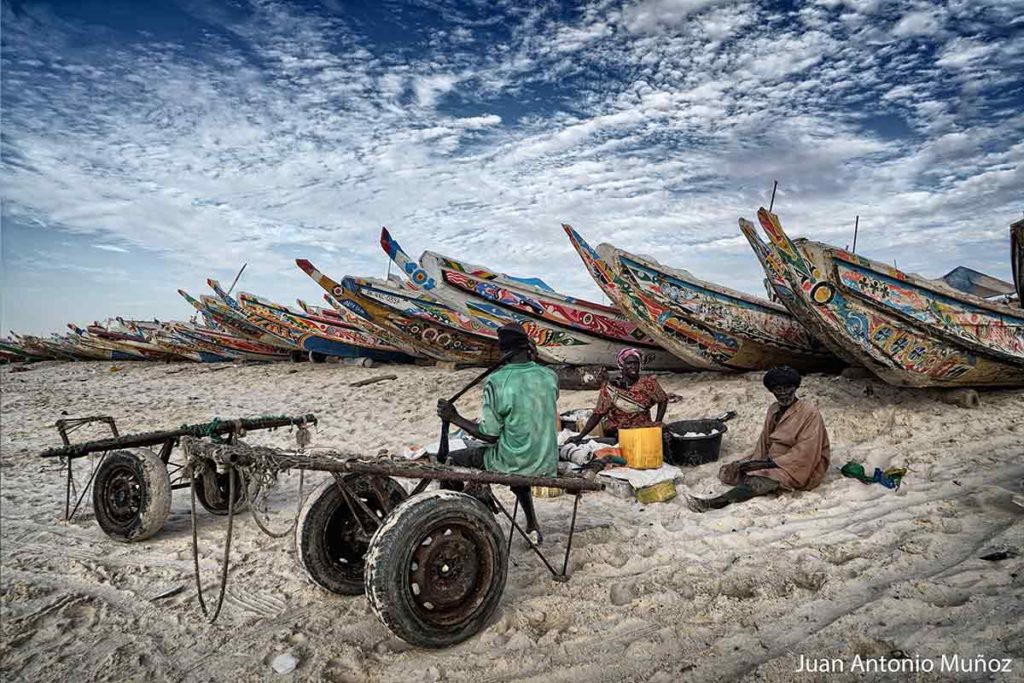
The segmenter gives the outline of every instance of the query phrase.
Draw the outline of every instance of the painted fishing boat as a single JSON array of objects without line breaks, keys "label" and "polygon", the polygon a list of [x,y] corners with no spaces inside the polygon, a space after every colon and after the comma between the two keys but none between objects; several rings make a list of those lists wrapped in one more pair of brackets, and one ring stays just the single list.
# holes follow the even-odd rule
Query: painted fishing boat
[{"label": "painted fishing boat", "polygon": [[604,243],[593,249],[571,226],[563,225],[564,230],[597,284],[637,325],[690,366],[704,370],[727,372],[761,370],[784,364],[804,370],[819,370],[837,367],[840,362],[781,305],[697,278],[687,271],[666,266],[650,258],[636,255]]},{"label": "painted fishing boat", "polygon": [[165,349],[152,343],[142,334],[124,325],[118,321],[107,320],[104,325],[96,322],[86,327],[87,338],[97,338],[113,342],[122,350],[138,354],[149,360],[178,360],[182,358],[178,355],[170,353]]},{"label": "painted fishing boat", "polygon": [[386,330],[407,345],[412,346],[425,355],[436,360],[461,363],[490,365],[500,358],[495,337],[487,336],[447,325],[425,314],[413,314],[408,312],[409,301],[417,299],[417,293],[395,287],[386,282],[347,277],[338,283],[317,270],[307,259],[296,259],[297,265],[343,306],[351,312]]},{"label": "painted fishing boat", "polygon": [[68,327],[77,338],[75,342],[77,347],[99,352],[104,360],[125,361],[136,361],[147,360],[146,356],[129,346],[115,340],[99,337],[72,323],[68,323]]},{"label": "painted fishing boat", "polygon": [[387,329],[374,324],[371,320],[360,316],[342,305],[330,295],[325,292],[323,296],[324,301],[329,304],[331,310],[355,327],[375,336],[392,345],[413,357],[419,359],[428,359],[432,358],[420,349],[410,344]]},{"label": "painted fishing boat", "polygon": [[278,336],[270,334],[251,323],[218,300],[205,296],[198,300],[192,297],[183,290],[179,289],[178,293],[201,314],[209,321],[215,322],[219,330],[245,341],[259,345],[266,350],[266,354],[275,356],[267,360],[283,360],[290,359],[292,352],[297,350],[296,346]]},{"label": "painted fishing boat", "polygon": [[42,350],[33,349],[31,344],[26,345],[25,338],[11,331],[11,338],[3,340],[5,347],[14,352],[22,356],[27,360],[43,360],[49,358],[50,356],[42,352]]},{"label": "painted fishing boat", "polygon": [[820,242],[790,239],[783,230],[776,215],[761,208],[757,217],[770,242],[763,243],[751,223],[741,220],[741,228],[759,256],[770,254],[768,272],[779,271],[782,282],[772,278],[782,301],[801,322],[838,355],[866,367],[890,384],[909,387],[1002,386],[1024,386],[1024,311],[965,294],[939,281],[929,280]]},{"label": "painted fishing boat", "polygon": [[[402,362],[407,358],[399,352],[392,350],[379,350],[362,346],[357,346],[353,342],[361,340],[358,331],[337,330],[341,336],[334,336],[334,332],[324,332],[316,326],[298,322],[267,307],[258,304],[258,297],[247,295],[245,301],[237,300],[224,291],[216,280],[209,279],[207,283],[221,299],[224,303],[245,317],[248,321],[270,333],[286,339],[308,354],[310,360],[318,362],[329,356],[348,358],[366,357],[385,362]],[[375,338],[372,343],[380,343]]]},{"label": "painted fishing boat", "polygon": [[519,321],[536,344],[539,356],[546,362],[579,365],[600,365],[615,367],[617,354],[624,348],[634,347],[642,353],[645,367],[652,370],[684,370],[692,367],[663,348],[617,308],[560,294],[537,278],[519,278],[498,273],[428,251],[416,262],[405,252],[384,228],[381,234],[381,246],[416,286],[464,314],[501,324],[508,321]]},{"label": "painted fishing boat", "polygon": [[21,352],[35,360],[46,360],[56,358],[55,354],[50,350],[44,346],[39,338],[32,335],[19,335],[11,331],[11,336],[21,351]]},{"label": "painted fishing boat", "polygon": [[235,356],[210,350],[215,347],[202,346],[179,334],[167,323],[160,325],[158,329],[146,333],[152,343],[199,363],[214,363],[229,362],[236,360]]},{"label": "painted fishing boat", "polygon": [[187,340],[197,343],[202,342],[199,346],[205,350],[243,360],[258,361],[275,361],[286,360],[290,358],[288,352],[245,338],[239,337],[229,332],[196,324],[176,322],[171,324],[172,329]]},{"label": "painted fishing boat", "polygon": [[307,335],[314,335],[320,338],[341,342],[351,348],[351,353],[346,357],[363,357],[382,362],[404,363],[413,361],[412,357],[378,337],[368,333],[361,328],[337,319],[330,319],[311,316],[249,293],[241,292],[239,296],[239,303],[245,308],[265,318],[274,319]]}]

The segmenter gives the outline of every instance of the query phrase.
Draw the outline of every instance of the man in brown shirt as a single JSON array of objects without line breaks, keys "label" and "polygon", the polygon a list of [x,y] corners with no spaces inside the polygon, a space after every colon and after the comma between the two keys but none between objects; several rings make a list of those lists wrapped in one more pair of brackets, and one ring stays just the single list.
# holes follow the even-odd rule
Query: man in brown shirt
[{"label": "man in brown shirt", "polygon": [[812,490],[820,484],[828,467],[830,454],[829,438],[821,415],[814,405],[795,396],[801,379],[796,370],[788,366],[779,366],[767,372],[764,378],[764,385],[776,398],[776,402],[769,407],[761,434],[751,455],[739,461],[723,465],[719,470],[720,481],[735,487],[721,495],[708,499],[688,497],[688,505],[694,512],[704,512],[711,509],[720,509],[734,503],[781,490]]}]

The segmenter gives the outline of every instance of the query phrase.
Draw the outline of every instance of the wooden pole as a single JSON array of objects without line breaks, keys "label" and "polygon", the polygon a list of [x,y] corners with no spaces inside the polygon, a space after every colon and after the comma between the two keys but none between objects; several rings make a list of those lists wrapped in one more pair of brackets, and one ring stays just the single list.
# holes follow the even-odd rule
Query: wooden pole
[{"label": "wooden pole", "polygon": [[770,202],[769,211],[770,212],[772,211],[777,188],[778,186],[778,182],[776,179],[773,183],[773,188]]},{"label": "wooden pole", "polygon": [[245,269],[247,265],[245,262],[234,279],[227,293],[229,295],[238,281],[242,273]]},{"label": "wooden pole", "polygon": [[859,215],[857,215],[855,221],[855,232],[853,242],[852,253],[856,253],[856,248],[857,240],[859,225]]}]

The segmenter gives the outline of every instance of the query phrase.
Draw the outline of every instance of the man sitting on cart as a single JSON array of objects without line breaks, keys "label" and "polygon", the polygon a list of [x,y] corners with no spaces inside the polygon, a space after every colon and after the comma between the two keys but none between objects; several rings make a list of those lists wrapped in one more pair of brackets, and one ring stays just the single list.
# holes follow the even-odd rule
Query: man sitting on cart
[{"label": "man sitting on cart", "polygon": [[[556,373],[534,362],[535,349],[521,324],[512,321],[498,329],[499,350],[504,354],[514,354],[503,367],[489,375],[484,383],[480,422],[475,422],[460,415],[452,403],[444,399],[438,401],[437,414],[443,420],[453,423],[487,445],[457,450],[449,453],[449,460],[454,465],[527,476],[557,476],[557,432],[559,421],[557,410],[558,387]],[[536,517],[529,486],[511,486],[527,518],[527,532],[535,544],[540,544],[542,537]]]},{"label": "man sitting on cart", "polygon": [[801,376],[793,367],[780,366],[767,371],[763,381],[765,386],[776,398],[768,410],[762,431],[752,454],[742,460],[724,465],[720,468],[719,477],[722,482],[734,487],[723,494],[709,499],[688,497],[688,505],[694,512],[704,512],[711,509],[720,509],[732,504],[781,490],[810,490],[816,488],[823,479],[829,463],[830,453],[829,437],[820,413],[813,404],[796,396],[796,391],[801,382]]}]

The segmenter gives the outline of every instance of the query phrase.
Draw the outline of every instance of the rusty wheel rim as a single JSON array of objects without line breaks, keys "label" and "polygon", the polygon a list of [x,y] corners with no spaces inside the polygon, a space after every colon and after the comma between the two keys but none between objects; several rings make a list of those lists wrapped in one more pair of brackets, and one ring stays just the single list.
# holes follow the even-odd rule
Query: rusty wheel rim
[{"label": "rusty wheel rim", "polygon": [[437,626],[456,625],[471,617],[484,602],[494,575],[494,552],[485,534],[463,522],[441,521],[420,538],[410,560],[409,571],[409,588],[416,613],[423,620]]}]

